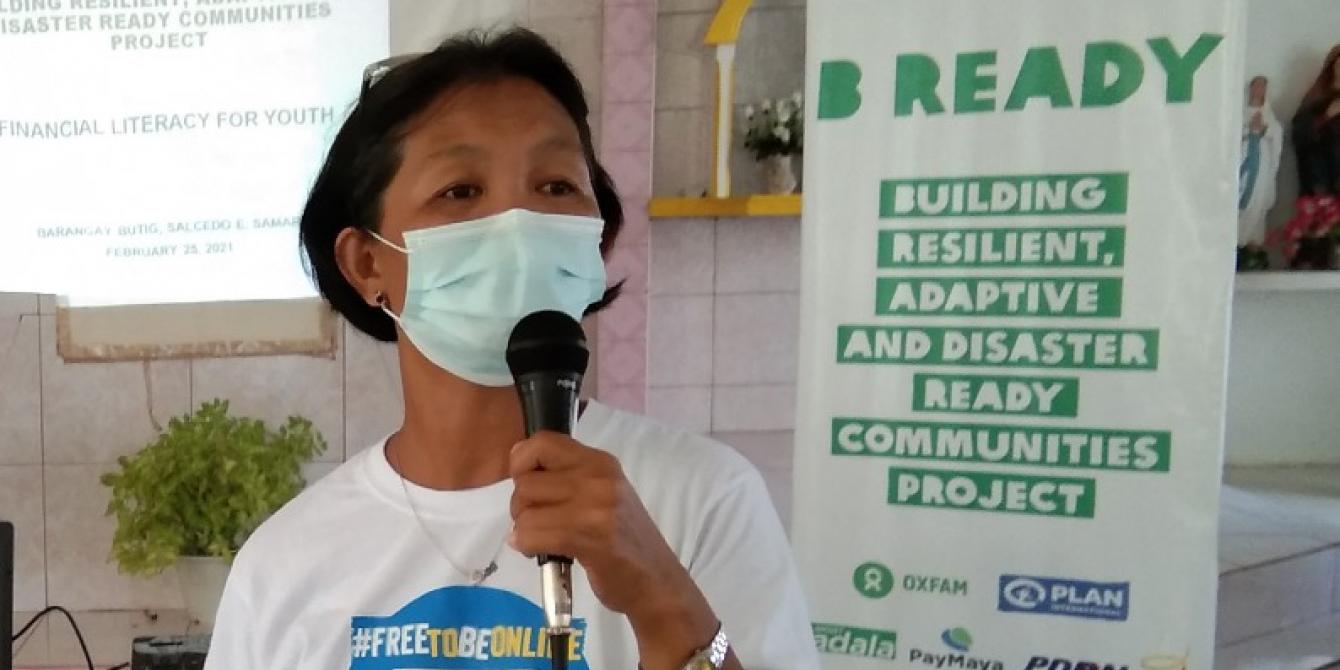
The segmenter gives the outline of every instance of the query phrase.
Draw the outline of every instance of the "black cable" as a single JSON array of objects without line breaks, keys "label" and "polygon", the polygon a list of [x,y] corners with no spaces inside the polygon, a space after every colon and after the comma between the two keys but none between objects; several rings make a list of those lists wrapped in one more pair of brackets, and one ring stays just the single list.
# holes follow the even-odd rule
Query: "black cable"
[{"label": "black cable", "polygon": [[34,616],[12,637],[11,642],[17,641],[41,620],[52,612],[58,612],[64,615],[69,622],[74,632],[86,662],[88,670],[94,670],[94,666],[87,646],[77,623],[69,611],[60,606],[49,606]]},{"label": "black cable", "polygon": [[34,616],[16,633],[11,637],[11,642],[15,642],[24,636],[32,626],[36,624],[41,618],[51,611],[48,609]]}]

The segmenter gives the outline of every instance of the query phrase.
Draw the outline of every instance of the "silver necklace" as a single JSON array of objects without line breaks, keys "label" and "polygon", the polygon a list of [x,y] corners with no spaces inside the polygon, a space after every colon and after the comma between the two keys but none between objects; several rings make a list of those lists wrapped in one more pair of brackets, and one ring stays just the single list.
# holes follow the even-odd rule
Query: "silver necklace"
[{"label": "silver necklace", "polygon": [[506,535],[499,543],[498,547],[489,563],[482,568],[470,570],[463,569],[451,558],[429,530],[419,513],[409,493],[405,478],[398,464],[391,461],[389,444],[386,448],[388,461],[399,478],[404,497],[421,531],[439,554],[450,566],[454,570],[467,578],[472,586],[479,586],[498,570],[497,560],[500,556],[506,541]]}]

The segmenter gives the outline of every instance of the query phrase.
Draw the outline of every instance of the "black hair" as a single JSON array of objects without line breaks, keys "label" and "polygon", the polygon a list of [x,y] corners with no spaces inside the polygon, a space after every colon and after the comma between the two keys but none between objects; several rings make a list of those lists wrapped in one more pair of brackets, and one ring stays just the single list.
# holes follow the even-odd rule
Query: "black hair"
[{"label": "black hair", "polygon": [[[458,86],[512,77],[523,78],[538,84],[564,108],[577,127],[604,227],[600,251],[607,254],[623,223],[623,211],[612,179],[596,159],[588,117],[589,111],[580,82],[570,66],[552,46],[531,30],[512,28],[494,34],[475,30],[449,38],[433,50],[390,67],[381,78],[365,83],[363,92],[337,133],[308,197],[300,222],[300,238],[309,272],[327,303],[359,330],[381,341],[395,341],[398,335],[392,319],[365,300],[343,276],[336,262],[335,240],[348,227],[377,231],[381,217],[383,194],[401,164],[401,145],[410,123],[445,92]],[[620,284],[608,289],[600,301],[587,308],[590,314],[608,305],[619,294]]]}]

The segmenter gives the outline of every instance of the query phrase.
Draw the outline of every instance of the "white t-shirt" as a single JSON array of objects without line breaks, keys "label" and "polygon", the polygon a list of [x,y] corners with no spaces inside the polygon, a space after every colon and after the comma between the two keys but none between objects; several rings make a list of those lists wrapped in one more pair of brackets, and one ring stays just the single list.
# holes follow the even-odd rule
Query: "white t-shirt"
[{"label": "white t-shirt", "polygon": [[[474,490],[436,491],[404,483],[424,526],[413,517],[401,480],[385,458],[384,443],[361,452],[286,505],[255,532],[236,557],[218,613],[205,670],[468,668],[502,670],[549,669],[536,563],[503,545],[510,526],[511,479]],[[734,451],[711,440],[669,429],[644,418],[590,402],[573,432],[577,440],[615,455],[652,518],[719,617],[742,664],[751,670],[819,668],[807,612],[788,543],[758,472]],[[638,663],[636,640],[626,618],[601,606],[579,565],[574,567],[574,633],[572,670],[634,670]],[[464,570],[482,569],[497,554],[498,571],[476,588],[443,557],[443,553]]]}]

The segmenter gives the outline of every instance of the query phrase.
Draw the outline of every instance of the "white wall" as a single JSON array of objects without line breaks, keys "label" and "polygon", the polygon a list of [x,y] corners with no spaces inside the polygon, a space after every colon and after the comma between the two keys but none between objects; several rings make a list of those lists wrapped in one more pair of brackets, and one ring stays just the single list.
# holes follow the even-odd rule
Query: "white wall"
[{"label": "white wall", "polygon": [[526,21],[528,8],[526,0],[492,0],[485,2],[474,0],[390,0],[390,44],[392,53],[404,53],[430,50],[445,37],[465,27],[489,27]]},{"label": "white wall", "polygon": [[[1340,0],[1249,0],[1246,73],[1248,78],[1263,74],[1270,79],[1269,100],[1276,115],[1285,128],[1286,137],[1290,136],[1289,123],[1302,97],[1320,71],[1325,55],[1333,45],[1340,44]],[[1298,187],[1295,156],[1290,137],[1281,163],[1277,202],[1270,215],[1269,224],[1276,225],[1291,218]]]},{"label": "white wall", "polygon": [[[1248,292],[1235,295],[1230,339],[1229,386],[1227,401],[1226,460],[1231,464],[1295,464],[1340,463],[1340,291],[1310,292]],[[1269,99],[1288,136],[1290,121],[1304,93],[1315,79],[1328,50],[1340,41],[1340,0],[1248,0],[1247,76],[1264,75],[1270,78]],[[1278,199],[1269,219],[1274,226],[1292,217],[1298,188],[1295,156],[1291,142],[1286,143],[1279,176]]]},{"label": "white wall", "polygon": [[1316,292],[1241,292],[1235,295],[1231,331],[1227,405],[1226,457],[1231,465],[1268,464],[1340,464],[1340,290]]}]

